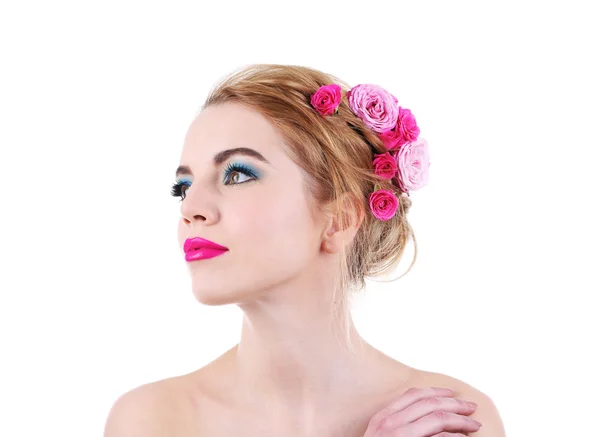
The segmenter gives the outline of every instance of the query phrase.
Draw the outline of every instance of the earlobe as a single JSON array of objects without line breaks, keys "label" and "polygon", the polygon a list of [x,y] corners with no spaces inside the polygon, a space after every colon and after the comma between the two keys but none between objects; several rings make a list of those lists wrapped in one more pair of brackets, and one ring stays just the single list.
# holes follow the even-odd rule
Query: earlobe
[{"label": "earlobe", "polygon": [[333,217],[329,217],[326,223],[326,230],[323,237],[323,247],[326,252],[333,254],[339,251],[338,247],[338,243],[339,235],[337,221]]},{"label": "earlobe", "polygon": [[343,233],[337,232],[328,237],[323,243],[324,250],[328,253],[333,254],[340,252],[344,243],[344,237]]}]

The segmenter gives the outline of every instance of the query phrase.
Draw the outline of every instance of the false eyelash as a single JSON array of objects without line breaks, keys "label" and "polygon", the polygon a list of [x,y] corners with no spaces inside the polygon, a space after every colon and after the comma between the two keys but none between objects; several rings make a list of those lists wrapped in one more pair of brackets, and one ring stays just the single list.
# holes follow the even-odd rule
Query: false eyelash
[{"label": "false eyelash", "polygon": [[181,200],[183,200],[182,193],[182,188],[184,185],[188,187],[191,185],[187,182],[180,181],[172,185],[171,191],[171,195],[175,197],[181,197]]},{"label": "false eyelash", "polygon": [[[251,180],[234,184],[224,184],[227,185],[239,185],[248,182],[250,182],[258,177],[255,172],[244,164],[229,163],[224,172],[224,182],[232,171],[234,171],[242,173],[253,178]],[[184,200],[183,199],[183,186],[189,187],[191,183],[187,181],[179,181],[172,185],[171,191],[171,195],[175,197],[181,197],[180,201]]]}]

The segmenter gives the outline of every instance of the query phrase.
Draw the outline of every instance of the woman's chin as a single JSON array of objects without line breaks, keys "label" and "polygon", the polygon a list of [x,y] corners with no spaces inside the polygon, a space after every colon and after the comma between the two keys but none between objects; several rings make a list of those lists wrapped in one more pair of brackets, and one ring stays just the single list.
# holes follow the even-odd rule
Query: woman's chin
[{"label": "woman's chin", "polygon": [[194,289],[193,292],[195,297],[197,301],[205,305],[213,306],[224,305],[232,303],[231,295],[230,297],[225,293],[219,292],[219,290],[211,289],[213,290],[199,289]]}]

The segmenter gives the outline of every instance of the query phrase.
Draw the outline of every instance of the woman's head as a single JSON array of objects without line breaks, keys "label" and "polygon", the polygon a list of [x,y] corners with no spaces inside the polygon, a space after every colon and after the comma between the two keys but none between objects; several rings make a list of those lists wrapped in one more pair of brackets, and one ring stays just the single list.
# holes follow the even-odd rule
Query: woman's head
[{"label": "woman's head", "polygon": [[[347,101],[343,100],[335,117],[324,117],[311,106],[310,97],[321,85],[338,83],[345,92],[351,87],[336,77],[307,67],[259,64],[234,72],[214,86],[186,135],[181,164],[190,168],[190,174],[181,175],[179,179],[189,183],[185,190],[178,236],[181,247],[186,238],[198,236],[212,240],[231,249],[225,255],[189,264],[193,275],[198,274],[197,299],[206,304],[240,303],[249,304],[258,298],[268,300],[270,290],[291,280],[314,287],[316,278],[323,278],[325,288],[332,275],[334,287],[330,295],[315,297],[327,300],[326,310],[338,312],[344,318],[349,317],[349,304],[353,294],[364,289],[366,277],[373,278],[392,272],[398,266],[409,238],[416,242],[406,216],[411,200],[389,181],[375,175],[372,168],[374,153],[387,153],[384,144],[349,108]],[[369,196],[375,185],[396,192],[400,207],[392,220],[378,220],[369,209]],[[232,156],[215,168],[212,157],[225,149],[250,147],[263,155],[268,162],[241,155]],[[232,164],[236,170],[227,176]]]}]

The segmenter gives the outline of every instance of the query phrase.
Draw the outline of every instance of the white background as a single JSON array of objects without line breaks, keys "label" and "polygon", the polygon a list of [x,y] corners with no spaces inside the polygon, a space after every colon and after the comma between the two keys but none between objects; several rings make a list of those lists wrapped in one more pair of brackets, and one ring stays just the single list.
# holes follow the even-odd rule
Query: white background
[{"label": "white background", "polygon": [[[409,219],[416,232],[419,251],[416,265],[407,276],[391,284],[369,283],[368,292],[352,310],[358,329],[370,343],[407,365],[459,378],[489,395],[498,407],[509,436],[598,435],[598,373],[598,244],[598,98],[598,16],[592,13],[593,2],[459,1],[266,3],[140,2],[123,1],[15,2],[0,7],[1,80],[0,91],[1,272],[0,277],[0,436],[101,436],[108,411],[118,396],[139,385],[192,371],[211,361],[238,341],[242,313],[237,306],[206,307],[195,301],[176,236],[180,204],[170,193],[186,130],[213,83],[232,70],[249,63],[279,63],[311,66],[338,76],[351,84],[379,83],[412,110],[431,149],[430,184],[414,194]],[[398,273],[404,272],[413,255],[411,243]]]}]

